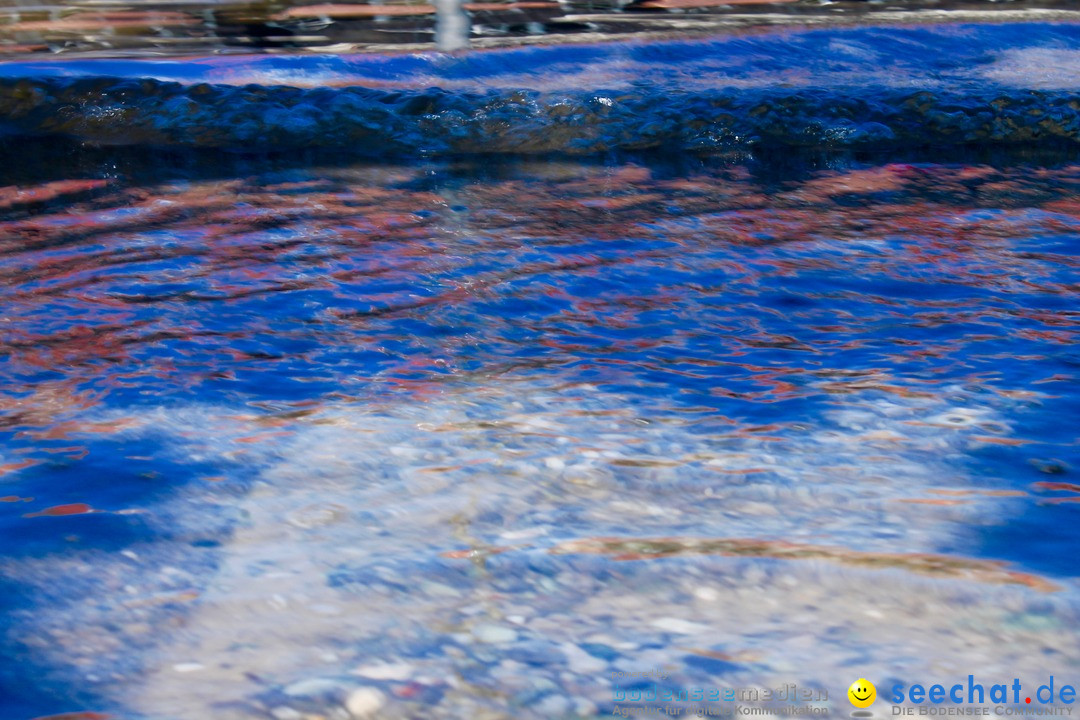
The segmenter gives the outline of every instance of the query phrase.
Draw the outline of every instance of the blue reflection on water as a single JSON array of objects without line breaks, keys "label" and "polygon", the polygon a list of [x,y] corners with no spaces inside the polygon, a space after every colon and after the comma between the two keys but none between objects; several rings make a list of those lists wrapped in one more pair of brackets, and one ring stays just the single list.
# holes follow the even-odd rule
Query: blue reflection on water
[{"label": "blue reflection on water", "polygon": [[[211,477],[226,496],[242,497],[264,466],[294,451],[282,444],[312,418],[413,403],[477,403],[485,392],[514,394],[520,388],[596,387],[641,418],[643,441],[651,424],[681,422],[687,437],[722,446],[764,436],[797,464],[813,430],[835,428],[831,415],[885,403],[899,413],[888,442],[964,431],[946,452],[956,475],[929,483],[956,495],[935,495],[901,481],[880,490],[886,501],[978,499],[983,491],[1024,493],[988,506],[1007,521],[972,533],[958,520],[929,550],[1010,561],[1014,569],[1068,580],[1078,569],[1067,549],[1080,539],[1073,517],[1080,488],[1057,484],[1076,482],[1075,263],[1080,211],[1074,197],[1080,174],[1076,165],[858,162],[850,158],[781,171],[751,157],[686,163],[515,161],[477,167],[470,161],[334,165],[282,171],[261,166],[193,173],[170,167],[109,174],[81,168],[6,192],[0,238],[3,309],[3,486],[0,523],[12,608],[65,603],[82,592],[108,605],[90,576],[48,577],[25,563],[158,544],[167,559],[208,577],[237,517],[225,502],[169,500],[179,489]],[[31,614],[10,623],[1,677],[15,716],[92,704],[96,692],[74,684],[68,668],[41,665]],[[677,508],[706,485],[693,471],[654,487],[627,460],[613,469],[624,492],[661,494]],[[627,533],[569,502],[562,516],[535,518],[573,537]],[[817,544],[893,551],[871,528],[825,527]],[[332,589],[380,582],[370,569],[343,564],[326,576]],[[491,562],[509,594],[528,576],[509,553]],[[694,534],[725,537],[732,523],[698,518]],[[763,520],[763,536],[795,538],[799,527]],[[695,656],[696,669],[721,676],[737,665]],[[447,572],[418,556],[410,560],[419,577]],[[933,463],[936,450],[900,450],[906,461]],[[577,566],[602,581],[609,563],[599,558]],[[210,409],[197,422],[182,419],[192,406]],[[765,472],[749,484],[788,481]],[[604,443],[582,428],[580,444]],[[242,459],[213,449],[219,441]]]}]

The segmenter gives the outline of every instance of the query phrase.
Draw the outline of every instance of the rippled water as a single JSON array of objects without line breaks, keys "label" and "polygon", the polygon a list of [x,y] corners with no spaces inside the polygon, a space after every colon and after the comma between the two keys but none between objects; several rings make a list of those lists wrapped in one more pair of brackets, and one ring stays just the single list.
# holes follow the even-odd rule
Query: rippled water
[{"label": "rippled water", "polygon": [[97,145],[212,147],[240,152],[338,148],[351,155],[404,157],[463,154],[595,154],[617,151],[709,152],[772,147],[895,149],[941,145],[1075,146],[1080,140],[1080,23],[988,23],[899,28],[874,27],[809,31],[792,29],[760,36],[489,50],[463,53],[208,57],[185,60],[70,60],[8,63],[0,66],[0,138],[44,137],[79,140]]},{"label": "rippled water", "polygon": [[[371,6],[329,6],[324,18],[301,6],[223,7],[61,8],[0,27],[0,268],[0,720],[62,715],[63,720],[588,719],[623,715],[631,691],[798,686],[829,695],[817,705],[827,717],[849,716],[846,687],[860,676],[877,683],[881,719],[893,684],[962,682],[1076,683],[1080,662],[1078,423],[1077,255],[1080,239],[1080,30],[1061,3],[1022,2],[987,13],[909,4],[867,10],[794,3],[785,15],[762,8],[662,15],[628,42],[438,53],[405,44],[362,56],[341,45],[404,30],[382,17],[342,20]],[[830,27],[658,39],[664,31],[818,21]],[[648,2],[583,22],[578,39],[610,38],[612,26],[634,27]],[[232,55],[266,28],[327,33],[321,40],[266,42],[261,55]],[[473,38],[542,36],[537,27],[492,34],[474,15]],[[68,45],[55,39],[73,31],[105,33]],[[146,38],[145,13],[171,19]]]},{"label": "rippled water", "polygon": [[829,690],[831,715],[846,715],[845,687],[859,675],[889,685],[976,675],[1030,681],[1077,671],[1077,439],[1076,261],[1080,230],[1080,162],[1070,153],[945,151],[899,156],[762,152],[694,157],[420,159],[369,163],[323,155],[267,157],[81,149],[44,141],[6,149],[10,186],[0,192],[2,498],[3,717],[81,710],[144,718],[340,717],[351,693],[390,718],[576,718],[612,716],[617,673],[667,668],[666,687],[800,684]]}]

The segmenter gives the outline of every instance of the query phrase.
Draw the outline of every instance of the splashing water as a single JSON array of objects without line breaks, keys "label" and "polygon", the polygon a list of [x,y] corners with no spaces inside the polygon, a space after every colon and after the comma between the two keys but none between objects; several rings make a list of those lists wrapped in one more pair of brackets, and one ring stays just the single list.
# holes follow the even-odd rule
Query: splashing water
[{"label": "splashing water", "polygon": [[1080,26],[1062,23],[815,31],[717,40],[496,50],[456,57],[445,54],[212,58],[194,61],[112,60],[12,63],[0,67],[0,130],[19,135],[64,136],[101,144],[173,145],[238,149],[344,147],[357,154],[552,153],[588,154],[650,148],[697,151],[769,146],[886,148],[920,146],[928,142],[998,144],[1074,144],[1080,136],[1080,114],[1075,101],[1080,53]]}]

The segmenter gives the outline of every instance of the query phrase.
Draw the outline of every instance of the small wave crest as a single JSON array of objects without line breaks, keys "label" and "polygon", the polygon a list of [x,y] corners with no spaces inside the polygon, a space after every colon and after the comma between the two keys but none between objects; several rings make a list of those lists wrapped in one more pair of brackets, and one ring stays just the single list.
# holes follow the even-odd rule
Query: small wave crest
[{"label": "small wave crest", "polygon": [[992,27],[966,31],[890,30],[891,44],[881,44],[882,29],[805,32],[795,39],[779,34],[762,39],[648,44],[606,48],[550,48],[498,51],[507,64],[500,74],[492,56],[308,57],[197,60],[187,64],[123,61],[11,65],[0,68],[0,128],[10,136],[64,136],[91,143],[252,149],[347,148],[360,155],[476,153],[594,153],[655,148],[704,151],[765,145],[819,147],[898,147],[928,144],[1076,142],[1080,137],[1080,95],[1063,82],[1016,82],[1008,67],[1044,55],[1047,46],[1080,45],[1080,28],[1071,26]]}]

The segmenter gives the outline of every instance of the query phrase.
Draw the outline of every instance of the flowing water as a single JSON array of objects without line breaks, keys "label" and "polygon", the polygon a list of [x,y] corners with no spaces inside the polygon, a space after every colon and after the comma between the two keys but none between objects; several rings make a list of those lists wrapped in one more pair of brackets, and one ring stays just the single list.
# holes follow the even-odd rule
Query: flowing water
[{"label": "flowing water", "polygon": [[[14,720],[62,712],[157,720],[277,718],[595,718],[629,714],[634,692],[797,685],[814,691],[823,716],[848,715],[847,686],[861,676],[877,683],[881,717],[894,684],[1022,681],[1030,694],[1051,676],[1074,685],[1080,670],[1078,367],[1076,337],[1080,191],[1077,26],[1049,24],[807,31],[739,39],[497,51],[487,54],[11,63],[0,68],[5,139],[0,150],[0,544],[0,716]],[[783,717],[784,704],[745,703]],[[669,704],[691,717],[703,703]],[[735,702],[708,706],[731,717]]]}]

